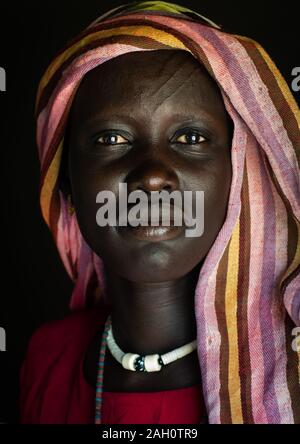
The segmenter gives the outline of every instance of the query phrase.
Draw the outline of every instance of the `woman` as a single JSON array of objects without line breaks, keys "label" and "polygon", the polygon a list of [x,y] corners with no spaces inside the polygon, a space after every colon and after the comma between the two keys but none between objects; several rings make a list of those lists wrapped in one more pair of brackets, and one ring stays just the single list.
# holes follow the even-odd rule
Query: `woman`
[{"label": "woman", "polygon": [[[299,112],[286,84],[268,56],[256,42],[221,31],[218,26],[184,7],[164,2],[137,2],[108,12],[75,38],[54,60],[41,80],[37,101],[37,139],[41,163],[41,205],[43,216],[52,232],[65,266],[75,285],[70,306],[73,311],[65,320],[48,322],[33,334],[21,372],[21,422],[26,423],[282,423],[300,423],[299,351],[292,349],[293,329],[300,324],[300,291]],[[141,191],[148,195],[155,191],[192,191],[195,210],[197,190],[204,193],[204,232],[199,236],[187,237],[183,227],[153,228],[146,227],[100,226],[95,222],[99,206],[98,193],[105,190],[120,198],[119,183],[127,184],[128,192]],[[184,352],[168,364],[165,354],[179,348]]]}]

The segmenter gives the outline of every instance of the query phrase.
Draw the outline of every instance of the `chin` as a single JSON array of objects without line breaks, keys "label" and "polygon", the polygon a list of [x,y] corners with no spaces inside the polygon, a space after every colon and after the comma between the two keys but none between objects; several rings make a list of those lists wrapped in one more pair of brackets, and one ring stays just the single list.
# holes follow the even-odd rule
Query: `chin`
[{"label": "chin", "polygon": [[119,271],[125,278],[135,282],[161,282],[178,279],[187,274],[190,270],[178,265],[181,256],[179,252],[169,248],[164,245],[160,245],[158,243],[145,246],[144,248],[135,255],[134,267],[132,267],[127,271],[126,275]]}]

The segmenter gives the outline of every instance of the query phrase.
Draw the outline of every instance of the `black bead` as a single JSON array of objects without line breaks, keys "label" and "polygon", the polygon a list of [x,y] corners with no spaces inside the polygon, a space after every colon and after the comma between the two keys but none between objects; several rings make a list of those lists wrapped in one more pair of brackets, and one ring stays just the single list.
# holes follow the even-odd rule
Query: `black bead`
[{"label": "black bead", "polygon": [[162,360],[161,356],[159,356],[158,361],[159,364],[163,367],[165,365]]},{"label": "black bead", "polygon": [[134,363],[134,366],[135,370],[140,372],[145,371],[144,361],[145,357],[144,356],[141,356],[137,357]]}]

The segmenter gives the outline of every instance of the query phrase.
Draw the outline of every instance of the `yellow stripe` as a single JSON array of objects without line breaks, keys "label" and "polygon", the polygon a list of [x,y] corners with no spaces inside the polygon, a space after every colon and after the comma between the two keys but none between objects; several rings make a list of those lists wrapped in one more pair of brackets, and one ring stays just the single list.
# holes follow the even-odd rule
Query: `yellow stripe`
[{"label": "yellow stripe", "polygon": [[57,179],[60,165],[62,151],[63,145],[63,139],[59,145],[58,149],[57,149],[53,159],[47,172],[44,181],[41,191],[40,201],[41,205],[42,214],[44,218],[48,225],[50,221],[50,209],[51,199],[53,192],[54,187]]},{"label": "yellow stripe", "polygon": [[228,266],[228,274],[226,286],[225,299],[226,320],[227,326],[229,346],[228,385],[232,422],[235,424],[243,423],[241,400],[241,394],[239,368],[238,339],[237,312],[237,293],[238,277],[239,255],[239,246],[240,224],[239,219],[233,232],[229,247]]},{"label": "yellow stripe", "polygon": [[104,38],[119,35],[128,35],[151,38],[156,41],[170,46],[174,48],[190,50],[179,40],[171,34],[164,31],[162,31],[151,26],[124,26],[100,31],[89,35],[82,39],[71,47],[55,58],[46,71],[40,82],[38,90],[37,101],[38,103],[41,92],[47,85],[55,73],[67,59],[68,59],[79,49],[100,38]]},{"label": "yellow stripe", "polygon": [[267,64],[268,67],[273,74],[275,78],[279,88],[292,111],[296,118],[299,128],[300,126],[300,110],[293,95],[290,90],[285,80],[275,64],[272,60],[268,54],[260,44],[254,40],[243,36],[235,35],[236,38],[253,43]]}]

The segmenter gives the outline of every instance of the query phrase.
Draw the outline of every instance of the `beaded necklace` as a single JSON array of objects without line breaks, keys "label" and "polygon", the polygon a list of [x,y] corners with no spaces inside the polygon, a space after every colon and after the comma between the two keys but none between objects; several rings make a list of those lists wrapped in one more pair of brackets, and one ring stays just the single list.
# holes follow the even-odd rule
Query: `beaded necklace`
[{"label": "beaded necklace", "polygon": [[103,333],[102,335],[100,351],[98,363],[98,369],[96,385],[96,391],[95,414],[95,424],[102,424],[102,414],[101,410],[102,406],[103,381],[104,374],[105,352],[106,354],[107,339],[108,331],[110,327],[111,323],[111,315],[109,315],[106,321]]},{"label": "beaded necklace", "polygon": [[100,350],[98,362],[98,368],[96,386],[96,390],[95,413],[95,424],[102,424],[102,413],[101,408],[102,410],[103,388],[104,368],[105,360],[105,356],[107,345],[107,338],[108,334],[111,324],[111,315],[109,315],[105,323],[104,329],[102,334]]}]

